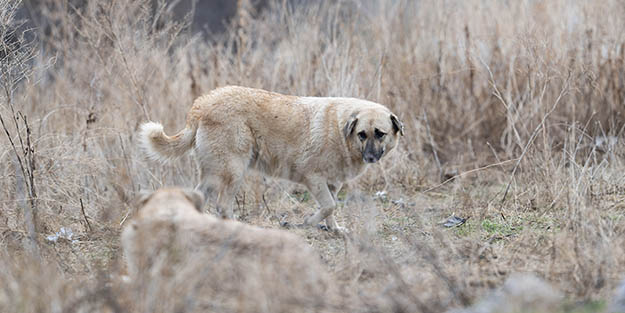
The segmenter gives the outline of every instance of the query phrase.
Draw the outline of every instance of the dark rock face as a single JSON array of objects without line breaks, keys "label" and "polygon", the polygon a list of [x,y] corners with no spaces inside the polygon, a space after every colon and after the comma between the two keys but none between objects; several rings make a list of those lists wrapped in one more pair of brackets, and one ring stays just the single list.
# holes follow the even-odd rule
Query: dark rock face
[{"label": "dark rock face", "polygon": [[625,311],[625,279],[623,279],[620,284],[616,290],[610,303],[607,312],[610,313],[624,313]]},{"label": "dark rock face", "polygon": [[[230,21],[236,14],[237,6],[238,1],[232,0],[199,0],[196,4],[192,23],[191,27],[193,32],[203,32],[207,34],[214,34],[223,32]],[[192,4],[194,0],[183,0],[176,6],[174,11],[177,17],[182,18],[192,10],[193,6]]]},{"label": "dark rock face", "polygon": [[[195,10],[191,27],[194,33],[202,32],[208,35],[222,33],[227,27],[232,18],[236,15],[238,0],[180,0],[172,10],[177,18],[182,18],[190,12],[193,8],[193,4],[195,1]],[[25,0],[18,14],[18,19],[27,19],[29,26],[41,27],[45,28],[48,21],[44,20],[41,15],[41,9],[46,1],[42,0]],[[260,12],[269,5],[269,0],[248,0],[255,12]],[[84,7],[88,1],[95,1],[93,0],[70,0],[71,5],[77,8]],[[290,5],[295,5],[303,1],[288,1]],[[153,0],[156,6],[157,0]],[[174,0],[167,0],[171,3]]]}]

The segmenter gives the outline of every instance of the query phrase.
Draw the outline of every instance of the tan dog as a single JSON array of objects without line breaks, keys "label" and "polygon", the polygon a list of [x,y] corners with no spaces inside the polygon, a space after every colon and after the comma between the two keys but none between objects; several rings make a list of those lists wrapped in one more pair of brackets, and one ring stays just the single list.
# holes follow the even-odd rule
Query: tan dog
[{"label": "tan dog", "polygon": [[234,199],[246,171],[251,168],[274,177],[284,178],[306,186],[320,206],[319,210],[304,222],[308,225],[316,225],[325,219],[327,227],[334,230],[339,229],[332,213],[336,206],[337,195],[345,181],[354,178],[364,172],[368,164],[374,163],[387,154],[397,145],[399,136],[403,134],[403,123],[383,105],[368,101],[352,98],[330,98],[289,96],[257,89],[231,86],[216,89],[196,100],[188,115],[186,128],[173,136],[166,135],[161,124],[151,122],[141,125],[140,138],[143,148],[152,159],[167,160],[180,156],[193,147],[200,161],[202,182],[199,187],[207,197],[214,199],[218,210],[225,217],[231,217]]},{"label": "tan dog", "polygon": [[[195,191],[176,188],[158,190],[142,199],[134,216],[125,226],[120,239],[127,263],[130,282],[138,292],[163,292],[154,301],[165,301],[164,305],[171,305],[178,297],[182,303],[189,300],[204,299],[214,305],[219,304],[223,311],[266,312],[305,312],[304,308],[324,307],[329,299],[328,289],[332,287],[327,270],[321,263],[320,257],[305,242],[295,235],[286,231],[264,229],[230,220],[226,220],[199,212],[203,201],[201,194]],[[155,287],[162,291],[153,291]],[[260,305],[264,310],[256,309]]]}]

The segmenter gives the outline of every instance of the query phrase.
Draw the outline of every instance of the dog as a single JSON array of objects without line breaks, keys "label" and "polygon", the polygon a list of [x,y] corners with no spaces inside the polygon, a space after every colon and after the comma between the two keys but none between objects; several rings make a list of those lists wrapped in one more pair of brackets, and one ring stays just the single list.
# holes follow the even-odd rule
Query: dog
[{"label": "dog", "polygon": [[172,136],[165,135],[162,124],[151,122],[141,124],[139,136],[141,146],[149,158],[164,161],[179,157],[189,150],[194,149],[201,167],[201,182],[198,187],[206,197],[215,200],[217,209],[224,218],[232,218],[234,198],[248,169],[254,169],[268,176],[286,179],[306,186],[320,207],[315,214],[305,220],[304,225],[316,225],[324,220],[329,230],[341,231],[332,213],[336,206],[338,193],[345,182],[362,174],[369,165],[375,163],[394,149],[404,132],[403,123],[387,108],[380,104],[355,98],[290,96],[258,89],[235,86],[229,86],[216,89],[196,99],[187,116],[186,128]]},{"label": "dog", "polygon": [[[155,300],[170,304],[179,298],[182,303],[190,299],[218,304],[225,311],[258,312],[254,308],[262,302],[268,312],[283,311],[287,312],[300,311],[302,307],[326,306],[332,295],[327,292],[333,287],[328,271],[322,263],[319,255],[306,243],[294,234],[283,230],[265,229],[235,221],[222,219],[209,214],[202,213],[203,195],[195,190],[176,188],[162,188],[153,193],[142,196],[132,217],[125,225],[121,237],[121,244],[127,265],[127,282],[138,292],[164,293]],[[251,307],[242,309],[241,305]]]}]

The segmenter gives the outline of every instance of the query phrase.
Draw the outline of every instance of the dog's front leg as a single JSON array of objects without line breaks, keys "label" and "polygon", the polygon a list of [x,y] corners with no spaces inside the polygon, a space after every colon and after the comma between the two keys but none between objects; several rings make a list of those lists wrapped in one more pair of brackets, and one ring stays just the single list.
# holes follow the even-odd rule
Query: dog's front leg
[{"label": "dog's front leg", "polygon": [[325,219],[329,228],[333,230],[337,230],[338,226],[332,215],[336,205],[336,203],[328,186],[324,179],[309,179],[306,185],[309,190],[321,208],[312,216],[305,220],[304,224],[310,226],[315,226]]},{"label": "dog's front leg", "polygon": [[[337,231],[342,232],[340,231],[345,231],[343,228],[338,225],[334,217],[334,214],[331,214],[326,217],[325,222],[329,230]],[[342,186],[342,184],[328,184],[328,187],[331,193],[333,199],[336,204],[338,204],[338,194]]]}]

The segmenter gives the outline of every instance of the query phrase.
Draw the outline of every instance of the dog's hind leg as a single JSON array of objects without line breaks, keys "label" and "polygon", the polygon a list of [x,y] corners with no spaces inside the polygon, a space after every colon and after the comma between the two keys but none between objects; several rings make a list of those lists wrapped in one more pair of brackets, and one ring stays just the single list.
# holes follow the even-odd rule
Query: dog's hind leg
[{"label": "dog's hind leg", "polygon": [[203,168],[201,177],[202,181],[198,187],[201,192],[214,203],[218,213],[224,218],[233,218],[233,211],[234,199],[240,188],[245,172],[247,165],[243,162],[232,160],[211,164],[218,165],[222,165],[212,169]]},{"label": "dog's hind leg", "polygon": [[221,187],[217,196],[216,205],[218,211],[223,218],[233,219],[234,211],[233,209],[236,195],[238,192],[243,179],[243,171],[234,170],[230,171],[224,172],[220,175],[222,181]]},{"label": "dog's hind leg", "polygon": [[234,201],[245,174],[250,164],[251,146],[251,134],[248,129],[234,125],[228,125],[228,127],[221,127],[208,129],[200,128],[196,137],[196,150],[201,168],[201,183],[198,189],[203,192],[205,197],[214,203],[218,213],[225,218],[232,218]]},{"label": "dog's hind leg", "polygon": [[210,173],[210,171],[204,168],[201,168],[200,182],[195,189],[199,191],[203,194],[204,198],[204,202],[203,206],[202,211],[206,210],[206,204],[217,199],[219,187],[220,186],[219,179]]}]

